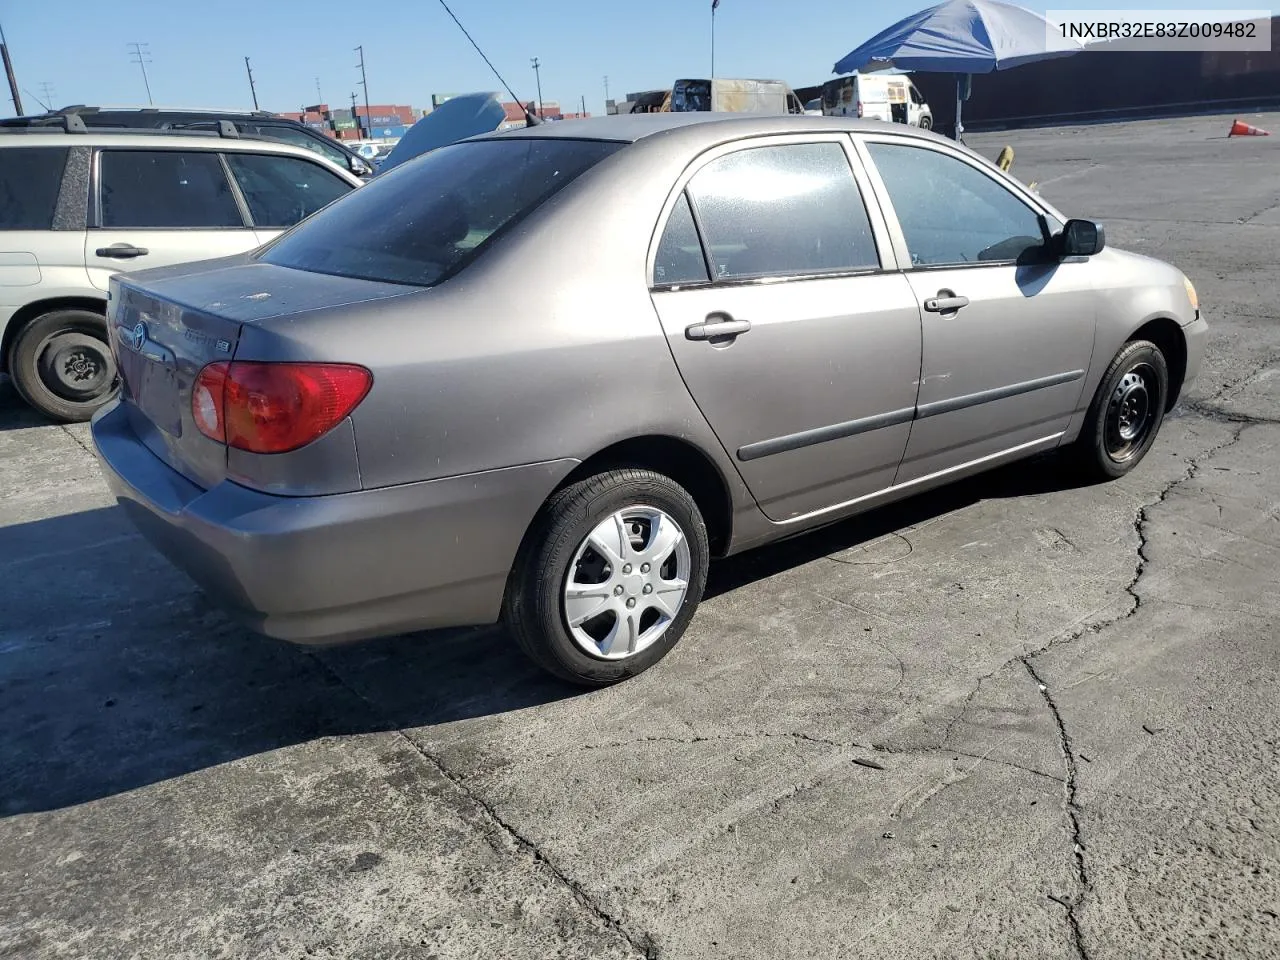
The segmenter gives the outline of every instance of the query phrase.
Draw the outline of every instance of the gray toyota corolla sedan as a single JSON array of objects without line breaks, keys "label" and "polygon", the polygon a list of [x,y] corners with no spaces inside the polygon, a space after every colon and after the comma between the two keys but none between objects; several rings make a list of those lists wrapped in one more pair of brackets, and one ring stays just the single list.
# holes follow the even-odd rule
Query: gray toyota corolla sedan
[{"label": "gray toyota corolla sedan", "polygon": [[447,145],[379,177],[251,254],[113,279],[109,319],[123,384],[120,399],[96,415],[91,431],[118,500],[157,547],[256,631],[301,643],[327,643],[431,627],[506,622],[525,653],[556,675],[588,685],[614,682],[649,668],[673,647],[695,614],[710,561],[1030,455],[1059,449],[1067,463],[1105,480],[1131,471],[1151,447],[1164,416],[1200,369],[1207,329],[1189,280],[1168,264],[1106,247],[1100,225],[1066,217],[981,157],[936,136],[897,125],[832,118],[662,114],[547,124]]}]

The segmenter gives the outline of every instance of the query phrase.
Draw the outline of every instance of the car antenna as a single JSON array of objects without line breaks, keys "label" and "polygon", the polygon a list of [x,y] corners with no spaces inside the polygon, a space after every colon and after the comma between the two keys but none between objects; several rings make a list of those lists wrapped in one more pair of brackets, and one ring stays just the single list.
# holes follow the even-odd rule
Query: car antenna
[{"label": "car antenna", "polygon": [[509,86],[450,8],[444,0],[439,0],[442,6],[484,60],[494,74],[502,84],[506,91],[523,111],[528,126],[540,125],[543,121],[534,115],[525,104],[514,94]]}]

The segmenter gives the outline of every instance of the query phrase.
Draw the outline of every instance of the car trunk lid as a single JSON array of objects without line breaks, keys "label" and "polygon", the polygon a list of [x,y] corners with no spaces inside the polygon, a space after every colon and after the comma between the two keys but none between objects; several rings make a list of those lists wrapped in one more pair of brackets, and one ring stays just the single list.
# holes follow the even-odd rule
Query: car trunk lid
[{"label": "car trunk lid", "polygon": [[252,261],[193,271],[169,268],[132,276],[112,276],[108,323],[110,340],[121,378],[121,398],[135,433],[156,456],[188,479],[207,489],[228,477],[228,447],[200,432],[192,412],[192,396],[200,371],[209,363],[234,360],[244,327],[276,316],[301,314],[326,307],[412,293],[413,287],[307,273]]}]

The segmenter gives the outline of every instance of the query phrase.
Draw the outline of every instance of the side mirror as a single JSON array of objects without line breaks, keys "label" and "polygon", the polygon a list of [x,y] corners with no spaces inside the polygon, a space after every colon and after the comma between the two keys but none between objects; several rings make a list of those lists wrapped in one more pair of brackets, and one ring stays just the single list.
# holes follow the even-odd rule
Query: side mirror
[{"label": "side mirror", "polygon": [[1089,257],[1098,253],[1105,248],[1105,232],[1102,225],[1092,221],[1080,219],[1071,219],[1064,226],[1063,230],[1055,239],[1059,257]]},{"label": "side mirror", "polygon": [[349,161],[349,165],[351,172],[358,176],[367,176],[374,172],[372,167],[364,159],[357,156],[352,156]]}]

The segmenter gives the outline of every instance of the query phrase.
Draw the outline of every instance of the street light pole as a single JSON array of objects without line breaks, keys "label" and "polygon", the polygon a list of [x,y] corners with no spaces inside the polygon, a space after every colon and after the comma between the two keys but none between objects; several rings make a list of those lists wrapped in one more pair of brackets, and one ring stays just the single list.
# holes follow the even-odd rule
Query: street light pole
[{"label": "street light pole", "polygon": [[372,132],[370,110],[367,86],[367,80],[365,72],[365,64],[362,45],[355,48],[360,55],[360,61],[358,65],[361,72],[361,83],[363,91],[366,110],[365,119],[370,139]]},{"label": "street light pole", "polygon": [[539,118],[543,117],[543,103],[540,82],[540,63],[539,58],[535,57],[531,59],[532,66],[535,72],[538,102],[537,114]]},{"label": "street light pole", "polygon": [[251,91],[255,111],[259,111],[259,104],[256,95],[256,89],[250,64],[250,59],[247,55],[244,59]]},{"label": "street light pole", "polygon": [[23,116],[23,109],[18,86],[10,58],[9,49],[1,26],[0,28],[0,58],[2,58],[11,92],[11,96],[15,109],[15,116]]}]

